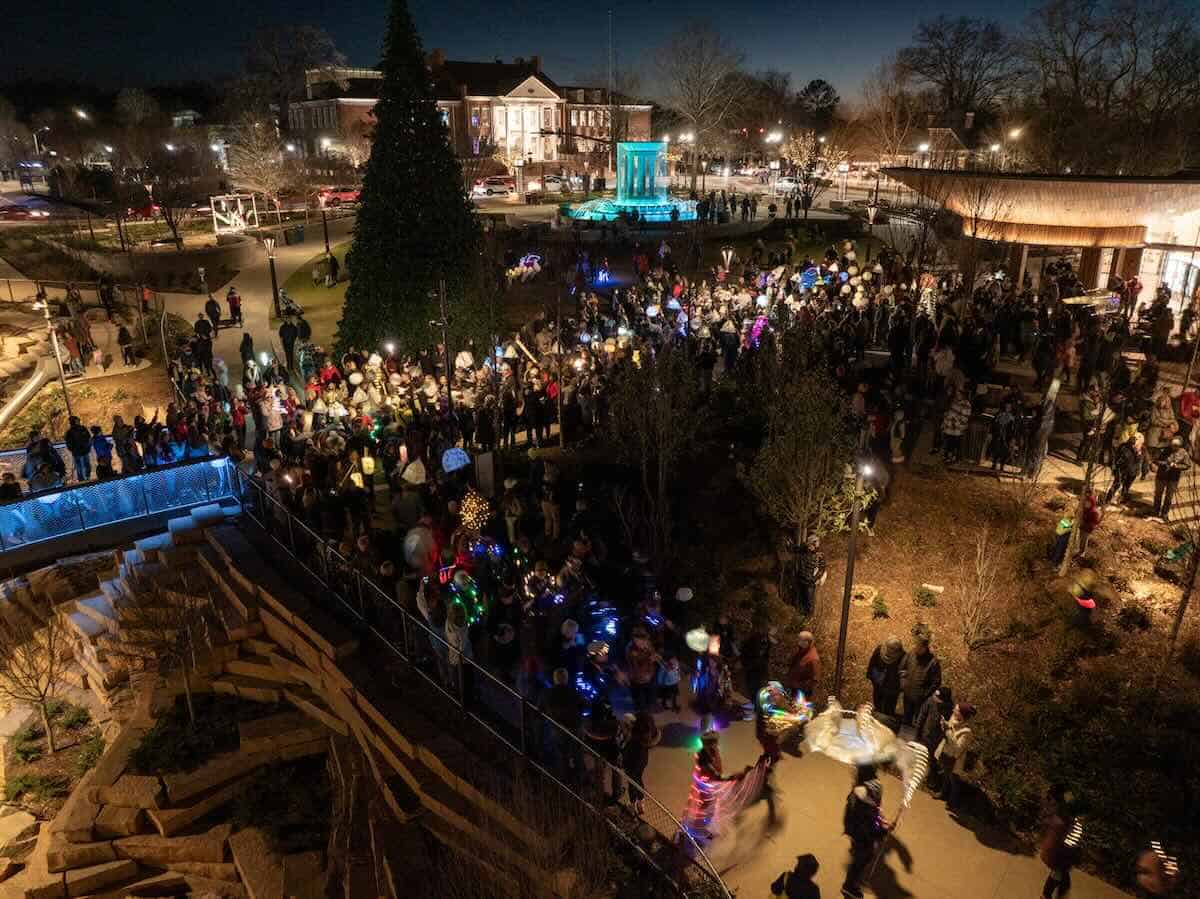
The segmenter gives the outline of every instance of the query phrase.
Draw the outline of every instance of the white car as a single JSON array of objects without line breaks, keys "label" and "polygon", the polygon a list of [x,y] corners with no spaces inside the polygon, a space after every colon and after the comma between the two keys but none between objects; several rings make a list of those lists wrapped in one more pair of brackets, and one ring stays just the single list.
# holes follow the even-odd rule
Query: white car
[{"label": "white car", "polygon": [[534,178],[529,180],[527,184],[527,189],[532,192],[557,193],[568,192],[571,190],[569,179],[558,175],[547,175],[541,178]]},{"label": "white car", "polygon": [[475,182],[472,193],[477,196],[506,196],[514,192],[515,188],[512,179],[506,176],[494,176]]},{"label": "white car", "polygon": [[800,179],[792,176],[782,176],[775,180],[775,192],[781,194],[788,194],[801,189],[802,185]]}]

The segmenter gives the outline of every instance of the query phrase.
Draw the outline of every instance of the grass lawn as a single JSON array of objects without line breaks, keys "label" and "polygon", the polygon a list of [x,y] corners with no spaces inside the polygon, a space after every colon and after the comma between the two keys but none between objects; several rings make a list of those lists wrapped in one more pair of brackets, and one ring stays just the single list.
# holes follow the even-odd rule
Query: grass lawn
[{"label": "grass lawn", "polygon": [[[290,276],[282,286],[290,297],[303,307],[305,317],[313,331],[312,342],[329,348],[333,342],[349,282],[344,276],[346,255],[353,241],[348,240],[332,246],[332,251],[342,267],[343,278],[335,287],[326,288],[323,281],[314,287],[312,277],[313,266],[325,256],[323,252],[314,255]],[[276,320],[272,317],[273,326]]]}]

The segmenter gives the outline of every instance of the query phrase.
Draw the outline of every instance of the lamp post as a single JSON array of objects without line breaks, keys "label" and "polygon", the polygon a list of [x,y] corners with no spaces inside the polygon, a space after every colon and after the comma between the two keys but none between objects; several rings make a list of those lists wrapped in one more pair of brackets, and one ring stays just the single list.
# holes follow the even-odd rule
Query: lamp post
[{"label": "lamp post", "polygon": [[447,383],[447,396],[448,412],[453,416],[454,406],[452,392],[454,373],[448,340],[448,321],[446,301],[446,287],[444,278],[439,279],[438,293],[440,316],[439,320],[430,322],[431,326],[440,326]]},{"label": "lamp post", "polygon": [[840,619],[833,689],[833,695],[839,695],[843,677],[849,614],[852,595],[852,589],[861,503],[859,498],[863,488],[863,479],[872,475],[874,469],[869,465],[864,464],[859,466],[854,475],[855,479],[854,492],[851,501],[850,531],[842,606]]},{"label": "lamp post", "polygon": [[325,250],[326,254],[330,256],[330,247],[328,230],[326,212],[326,202],[324,197],[318,194],[317,198],[321,213]]},{"label": "lamp post", "polygon": [[68,418],[73,417],[73,413],[66,383],[59,342],[57,336],[57,331],[52,320],[50,312],[50,300],[46,300],[34,303],[34,308],[43,311],[48,333],[50,337],[58,369],[58,373]]},{"label": "lamp post", "polygon": [[878,184],[875,191],[867,205],[866,209],[868,220],[868,237],[866,263],[870,264],[871,258],[873,235],[873,226],[879,209],[878,200]]},{"label": "lamp post", "polygon": [[275,238],[269,237],[264,237],[263,243],[266,250],[268,259],[270,272],[274,310],[276,318],[280,318],[280,303],[275,264],[274,250],[275,246]]}]

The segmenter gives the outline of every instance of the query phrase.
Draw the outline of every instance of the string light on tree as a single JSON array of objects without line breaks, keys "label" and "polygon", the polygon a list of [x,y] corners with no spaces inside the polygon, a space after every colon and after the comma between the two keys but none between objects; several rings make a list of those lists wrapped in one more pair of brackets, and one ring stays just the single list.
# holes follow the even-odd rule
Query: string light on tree
[{"label": "string light on tree", "polygon": [[488,500],[476,491],[469,488],[463,497],[460,506],[460,514],[463,527],[472,531],[481,531],[486,525],[492,513]]}]

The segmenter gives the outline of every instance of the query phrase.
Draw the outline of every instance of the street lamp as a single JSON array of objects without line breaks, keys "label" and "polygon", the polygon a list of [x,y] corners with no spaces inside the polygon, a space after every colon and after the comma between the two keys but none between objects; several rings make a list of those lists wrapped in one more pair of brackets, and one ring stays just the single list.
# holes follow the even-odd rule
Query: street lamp
[{"label": "street lamp", "polygon": [[866,211],[868,219],[869,233],[868,237],[866,263],[870,263],[872,250],[873,226],[879,209],[878,198],[878,183],[876,189],[869,201],[866,207]]},{"label": "street lamp", "polygon": [[90,117],[88,113],[84,110],[80,108],[74,108],[74,115],[81,120],[87,121]]},{"label": "street lamp", "polygon": [[839,695],[843,677],[849,613],[852,596],[852,589],[860,511],[860,497],[863,487],[863,480],[873,474],[873,466],[863,463],[852,473],[855,479],[854,493],[851,499],[851,511],[850,530],[842,606],[840,621],[833,688],[833,696]]},{"label": "street lamp", "polygon": [[65,379],[65,375],[57,333],[50,314],[50,302],[48,298],[47,300],[35,302],[33,308],[43,311],[48,333],[50,337],[57,364],[60,383],[68,418],[73,416],[69,395]]},{"label": "street lamp", "polygon": [[106,153],[111,154],[114,152],[114,148],[110,145],[104,145],[104,149]]},{"label": "street lamp", "polygon": [[1022,133],[1022,129],[1018,127],[1010,130],[1008,135],[1010,139],[1015,140],[1019,139]]},{"label": "street lamp", "polygon": [[286,151],[290,153],[295,153],[295,143],[287,143],[285,146]]},{"label": "street lamp", "polygon": [[274,309],[276,318],[280,318],[280,303],[276,272],[274,251],[276,242],[274,237],[263,237],[263,243],[266,250],[269,264]]},{"label": "street lamp", "polygon": [[321,212],[325,249],[327,255],[330,255],[330,247],[327,223],[326,208],[326,198],[322,195],[318,193],[317,199]]},{"label": "street lamp", "polygon": [[165,149],[169,152],[175,152],[176,146],[172,143],[169,142],[164,144]]}]

